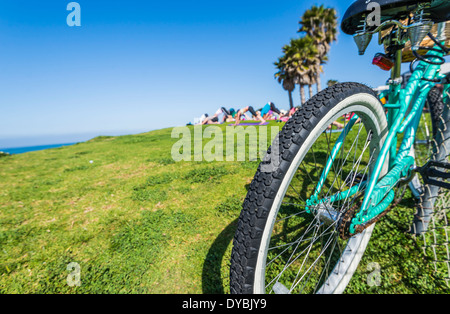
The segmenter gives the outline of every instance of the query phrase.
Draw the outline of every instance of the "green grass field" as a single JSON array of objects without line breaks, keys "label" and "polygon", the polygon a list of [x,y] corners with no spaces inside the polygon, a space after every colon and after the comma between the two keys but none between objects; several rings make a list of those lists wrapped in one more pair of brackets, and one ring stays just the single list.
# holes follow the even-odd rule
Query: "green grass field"
[{"label": "green grass field", "polygon": [[[73,146],[0,158],[0,293],[162,293],[167,294],[190,293],[229,293],[229,261],[232,240],[243,200],[257,167],[258,162],[221,162],[191,161],[174,162],[171,156],[172,145],[178,140],[171,138],[171,128],[137,135],[114,137],[99,137]],[[414,211],[412,198],[407,194],[401,205],[378,224],[366,254],[346,293],[450,293],[449,289],[434,271],[434,266],[424,258],[420,246],[405,232]],[[71,263],[79,263],[81,286],[70,287],[67,280],[72,271],[66,267]],[[379,263],[381,273],[381,285],[372,287],[367,283],[374,271],[372,263]]]}]

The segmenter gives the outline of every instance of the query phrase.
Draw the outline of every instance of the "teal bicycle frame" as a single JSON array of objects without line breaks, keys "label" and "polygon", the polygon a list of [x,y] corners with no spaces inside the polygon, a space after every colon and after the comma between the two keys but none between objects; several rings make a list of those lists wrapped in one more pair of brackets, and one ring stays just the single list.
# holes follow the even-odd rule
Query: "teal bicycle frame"
[{"label": "teal bicycle frame", "polygon": [[[389,102],[383,106],[386,110],[389,132],[379,154],[371,175],[368,180],[355,185],[346,191],[341,192],[324,199],[319,199],[320,193],[334,161],[337,157],[347,135],[354,125],[358,117],[354,116],[349,122],[344,129],[330,153],[328,160],[313,194],[306,203],[309,212],[313,206],[324,203],[330,203],[348,198],[355,195],[365,187],[365,193],[361,207],[352,222],[350,228],[350,233],[355,234],[365,229],[365,225],[369,225],[392,204],[395,198],[395,189],[400,182],[409,178],[416,161],[411,155],[411,150],[415,141],[417,131],[428,94],[432,88],[436,85],[436,81],[441,80],[444,76],[440,74],[441,65],[433,64],[423,61],[419,62],[405,88],[401,89],[401,82],[397,79],[401,77],[402,51],[398,50],[396,54],[396,61],[393,70],[388,91],[381,93],[380,99],[387,97]],[[424,59],[431,60],[444,57],[444,52],[437,52],[441,49],[436,45],[435,50],[430,50]],[[388,161],[389,169],[386,175],[380,179],[384,165]],[[403,141],[397,150],[397,134],[403,134]]]}]

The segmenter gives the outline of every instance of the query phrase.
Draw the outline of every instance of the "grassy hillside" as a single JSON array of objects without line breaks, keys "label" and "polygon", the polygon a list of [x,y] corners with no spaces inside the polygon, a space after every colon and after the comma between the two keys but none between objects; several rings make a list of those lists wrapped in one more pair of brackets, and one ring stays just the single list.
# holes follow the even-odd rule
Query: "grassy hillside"
[{"label": "grassy hillside", "polygon": [[[171,138],[171,128],[143,134],[117,137],[101,137],[73,146],[0,158],[0,293],[229,293],[228,271],[231,243],[243,199],[257,167],[257,162],[174,162],[171,156],[172,145],[178,140]],[[425,262],[420,249],[413,239],[402,231],[406,229],[412,213],[412,201],[408,196],[399,208],[378,224],[373,239],[361,264],[347,291],[349,293],[450,293],[444,282],[436,279],[432,265]],[[80,264],[81,286],[70,287],[66,282],[71,270],[66,267],[73,262]],[[366,281],[373,271],[368,265],[376,261],[381,267],[381,287],[370,287]]]}]

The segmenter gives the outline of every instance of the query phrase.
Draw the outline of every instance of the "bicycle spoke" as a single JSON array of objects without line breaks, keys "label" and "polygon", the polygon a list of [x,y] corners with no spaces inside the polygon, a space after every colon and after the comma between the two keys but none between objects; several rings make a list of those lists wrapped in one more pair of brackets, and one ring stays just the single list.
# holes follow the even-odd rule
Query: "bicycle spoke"
[{"label": "bicycle spoke", "polygon": [[[313,146],[303,162],[302,162],[287,189],[294,194],[287,194],[281,204],[284,209],[279,211],[286,213],[276,218],[274,229],[276,233],[272,238],[273,244],[268,248],[268,252],[273,252],[265,267],[270,267],[281,259],[284,266],[266,284],[267,289],[280,284],[284,286],[281,282],[285,276],[291,277],[290,284],[286,289],[291,292],[295,290],[302,291],[311,284],[316,285],[326,279],[340,259],[332,256],[341,256],[346,245],[344,241],[339,238],[337,227],[339,219],[326,226],[317,213],[309,222],[307,217],[312,216],[306,210],[306,204],[305,197],[314,191],[320,176],[325,168],[326,161],[330,159],[333,142],[333,134],[326,132],[322,133],[323,145]],[[374,161],[373,155],[376,150],[369,150],[371,142],[369,133],[364,132],[363,136],[364,125],[360,122],[349,134],[344,141],[337,157],[331,165],[328,183],[324,181],[324,185],[319,194],[319,199],[327,200],[332,195],[337,195],[354,186],[358,175],[366,176]],[[346,197],[324,207],[325,211],[331,216],[331,210],[341,213],[347,211],[361,194],[364,188],[360,186],[354,194],[347,193]],[[290,268],[295,267],[295,274]],[[369,155],[369,160],[363,159]],[[284,242],[283,238],[291,240]]]}]

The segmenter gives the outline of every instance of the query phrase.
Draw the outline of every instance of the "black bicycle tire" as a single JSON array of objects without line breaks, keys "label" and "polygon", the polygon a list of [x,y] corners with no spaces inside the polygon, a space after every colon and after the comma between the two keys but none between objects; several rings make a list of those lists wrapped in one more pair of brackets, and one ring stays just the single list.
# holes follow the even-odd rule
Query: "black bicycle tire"
[{"label": "black bicycle tire", "polygon": [[335,106],[348,97],[360,93],[366,93],[378,98],[375,92],[367,86],[357,83],[342,83],[333,86],[319,93],[305,104],[285,125],[279,135],[279,143],[280,164],[276,171],[270,173],[261,171],[261,167],[271,161],[272,146],[268,151],[267,155],[262,162],[249,188],[238,223],[237,230],[233,242],[233,247],[231,256],[230,279],[230,293],[235,294],[252,294],[257,260],[262,234],[266,224],[268,216],[280,185],[291,163],[309,134],[317,123]]},{"label": "black bicycle tire", "polygon": [[[432,121],[433,135],[431,160],[449,162],[448,152],[450,152],[450,104],[445,104],[442,96],[442,92],[439,88],[435,87],[430,92],[428,96],[428,102]],[[420,198],[417,204],[417,211],[414,217],[410,232],[417,235],[425,234],[428,230],[428,226],[430,219],[434,212],[434,201],[439,193],[440,189],[431,185],[427,185],[423,187],[423,194]]]}]

